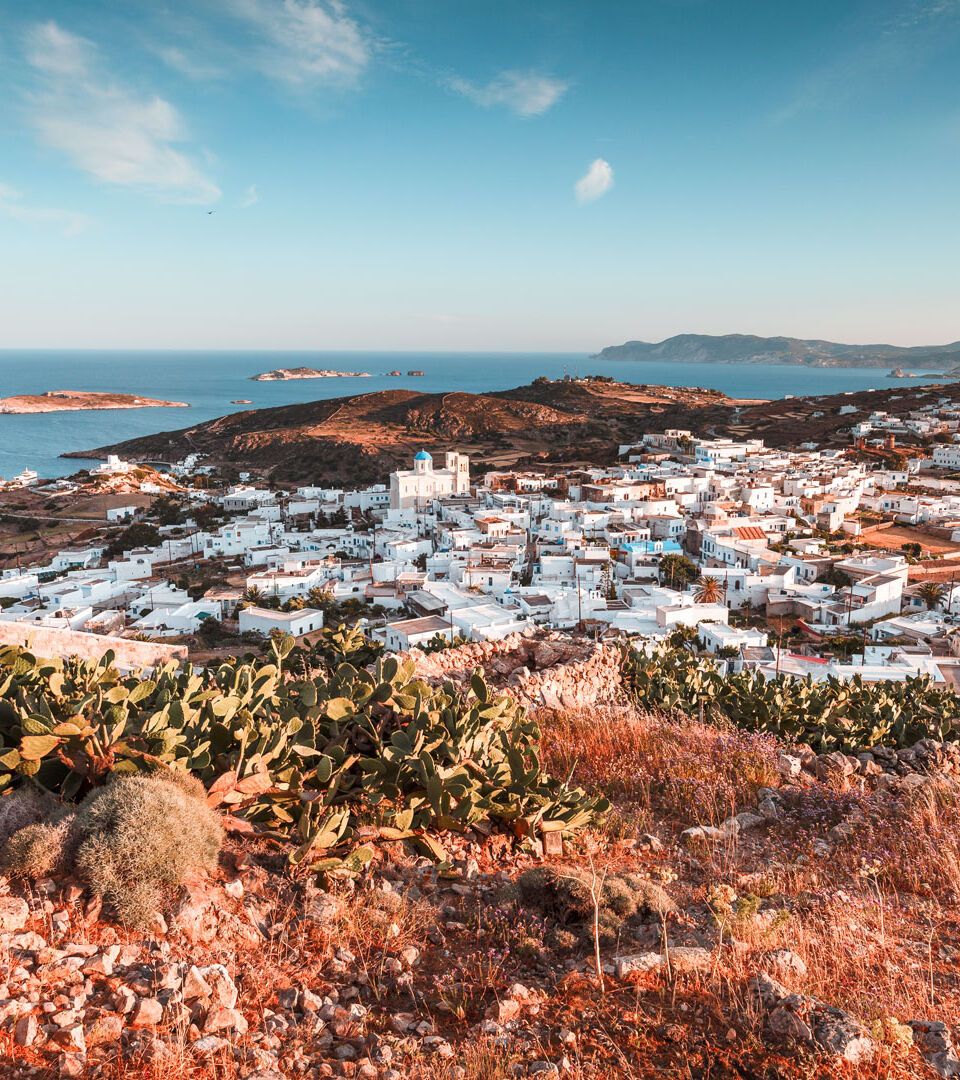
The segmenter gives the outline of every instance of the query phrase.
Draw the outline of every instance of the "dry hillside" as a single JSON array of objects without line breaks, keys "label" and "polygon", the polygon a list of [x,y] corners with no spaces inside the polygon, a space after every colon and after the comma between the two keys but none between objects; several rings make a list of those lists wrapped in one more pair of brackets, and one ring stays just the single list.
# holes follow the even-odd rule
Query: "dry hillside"
[{"label": "dry hillside", "polygon": [[[644,432],[681,427],[703,436],[763,437],[770,445],[788,447],[810,439],[826,445],[850,445],[849,426],[878,407],[901,415],[948,392],[939,387],[903,387],[891,390],[770,401],[733,399],[717,391],[699,388],[651,386],[593,380],[554,382],[543,380],[510,390],[479,395],[458,392],[430,394],[400,389],[236,413],[192,427],[74,453],[86,457],[117,453],[136,460],[175,460],[199,451],[218,463],[266,471],[278,480],[337,480],[344,484],[379,480],[423,447],[437,454],[455,445],[469,453],[476,464],[588,462],[607,463],[615,460],[618,445],[640,438]],[[840,413],[846,405],[858,413]]]}]

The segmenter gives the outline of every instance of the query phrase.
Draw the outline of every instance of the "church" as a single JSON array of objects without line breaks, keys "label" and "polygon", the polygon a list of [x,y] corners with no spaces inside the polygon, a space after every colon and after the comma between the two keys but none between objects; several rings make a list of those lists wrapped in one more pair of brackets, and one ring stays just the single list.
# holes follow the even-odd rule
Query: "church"
[{"label": "church", "polygon": [[470,488],[469,457],[458,452],[446,452],[445,457],[445,467],[435,470],[432,455],[422,449],[414,457],[412,470],[402,470],[390,474],[390,509],[425,508],[432,499],[443,496],[468,493]]}]

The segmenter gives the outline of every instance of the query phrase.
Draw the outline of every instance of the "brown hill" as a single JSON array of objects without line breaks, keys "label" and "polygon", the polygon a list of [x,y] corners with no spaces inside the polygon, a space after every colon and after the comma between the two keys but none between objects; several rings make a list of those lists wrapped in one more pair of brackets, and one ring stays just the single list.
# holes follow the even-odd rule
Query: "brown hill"
[{"label": "brown hill", "polygon": [[310,480],[355,483],[379,480],[422,448],[438,454],[456,445],[470,454],[476,464],[492,467],[540,463],[608,463],[616,459],[618,445],[639,440],[645,432],[684,427],[699,436],[761,437],[774,446],[789,447],[810,439],[822,445],[850,445],[849,426],[879,407],[899,415],[942,397],[948,388],[924,386],[771,401],[734,399],[710,389],[638,385],[595,379],[552,382],[544,379],[513,389],[485,394],[427,393],[398,389],[236,413],[190,427],[69,454],[74,457],[103,457],[112,452],[137,461],[175,461],[195,451],[206,455],[215,463],[262,471],[281,481]]},{"label": "brown hill", "polygon": [[524,454],[539,451],[549,439],[567,439],[586,424],[588,417],[542,403],[463,393],[429,394],[399,389],[231,414],[190,428],[161,433],[70,455],[100,457],[116,452],[129,459],[173,461],[198,451],[219,462],[267,470],[282,479],[325,478],[358,481],[383,478],[384,472],[407,460],[420,447],[441,451],[455,441],[477,449],[479,458],[500,452]]}]

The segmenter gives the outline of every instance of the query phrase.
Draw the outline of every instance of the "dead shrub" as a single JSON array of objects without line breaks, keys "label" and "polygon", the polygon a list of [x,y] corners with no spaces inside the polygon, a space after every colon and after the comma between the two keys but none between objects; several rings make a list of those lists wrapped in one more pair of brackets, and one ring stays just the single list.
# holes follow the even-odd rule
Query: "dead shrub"
[{"label": "dead shrub", "polygon": [[214,869],[223,839],[218,815],[206,805],[204,787],[197,781],[173,770],[120,778],[90,792],[75,810],[28,787],[2,799],[6,837],[0,849],[0,867],[9,875],[33,880],[72,873],[106,902],[124,923],[143,926],[172,899],[173,893],[189,874]]},{"label": "dead shrub", "polygon": [[79,806],[69,837],[73,869],[79,880],[104,899],[123,922],[143,927],[155,912],[165,907],[174,891],[189,874],[214,869],[223,839],[218,815],[179,782],[165,774],[121,778],[90,793]]},{"label": "dead shrub", "polygon": [[32,880],[61,875],[68,870],[68,839],[75,815],[58,808],[48,820],[31,824],[16,831],[9,839],[0,852],[0,866],[9,876]]},{"label": "dead shrub", "polygon": [[601,944],[610,945],[616,942],[625,924],[633,920],[660,919],[675,909],[674,903],[660,886],[640,875],[629,873],[606,874],[595,884],[591,876],[581,870],[567,870],[546,866],[529,869],[516,880],[520,901],[536,907],[559,924],[561,934],[555,938],[559,945],[570,940],[561,932],[574,928],[588,937],[593,934],[594,886],[598,894],[599,935]]},{"label": "dead shrub", "polygon": [[58,804],[54,797],[27,781],[19,787],[0,796],[0,850],[14,834],[25,827],[44,821]]}]

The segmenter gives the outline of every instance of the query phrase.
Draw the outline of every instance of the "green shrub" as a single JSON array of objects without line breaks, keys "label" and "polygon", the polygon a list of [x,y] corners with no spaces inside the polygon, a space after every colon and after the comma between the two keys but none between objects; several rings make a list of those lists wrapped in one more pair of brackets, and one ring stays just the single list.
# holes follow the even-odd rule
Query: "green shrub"
[{"label": "green shrub", "polygon": [[468,644],[468,639],[459,633],[450,638],[438,632],[433,637],[417,646],[419,650],[427,654],[439,653]]},{"label": "green shrub", "polygon": [[[170,769],[147,775],[119,777],[89,793],[76,809],[48,798],[43,819],[25,823],[0,846],[0,868],[11,876],[32,879],[71,874],[103,899],[123,922],[144,927],[155,912],[168,908],[176,890],[188,875],[215,868],[222,841],[219,815],[206,805],[205,791],[196,779]],[[21,793],[15,792],[3,801],[14,800]]]},{"label": "green shrub", "polygon": [[[416,679],[413,664],[389,657],[366,668],[360,664],[376,651],[361,634],[340,629],[324,638],[331,658],[317,675],[295,675],[289,671],[293,640],[271,641],[269,657],[244,663],[233,660],[201,671],[169,664],[146,676],[119,673],[109,652],[96,665],[78,660],[40,661],[21,649],[0,649],[0,788],[22,777],[66,800],[78,800],[114,776],[151,772],[162,766],[191,773],[215,792],[216,801],[268,828],[291,830],[299,843],[291,857],[294,864],[329,868],[330,849],[346,849],[362,824],[374,824],[389,838],[415,838],[440,860],[445,853],[425,832],[466,829],[480,823],[499,823],[524,838],[542,827],[569,833],[590,823],[607,809],[607,804],[544,774],[538,757],[539,729],[511,697],[492,694],[478,672],[467,692],[451,683],[439,688]],[[357,660],[330,666],[338,651]]]},{"label": "green shrub", "polygon": [[833,677],[817,682],[785,675],[768,680],[761,673],[747,670],[724,676],[711,660],[699,658],[682,649],[662,648],[648,655],[630,647],[624,651],[622,670],[625,686],[646,709],[680,712],[709,721],[728,722],[747,730],[773,734],[794,742],[806,742],[819,751],[850,751],[886,744],[905,746],[925,737],[954,740],[960,737],[960,697],[951,689],[939,687],[926,675],[899,681],[864,682],[858,675],[846,682]]}]

